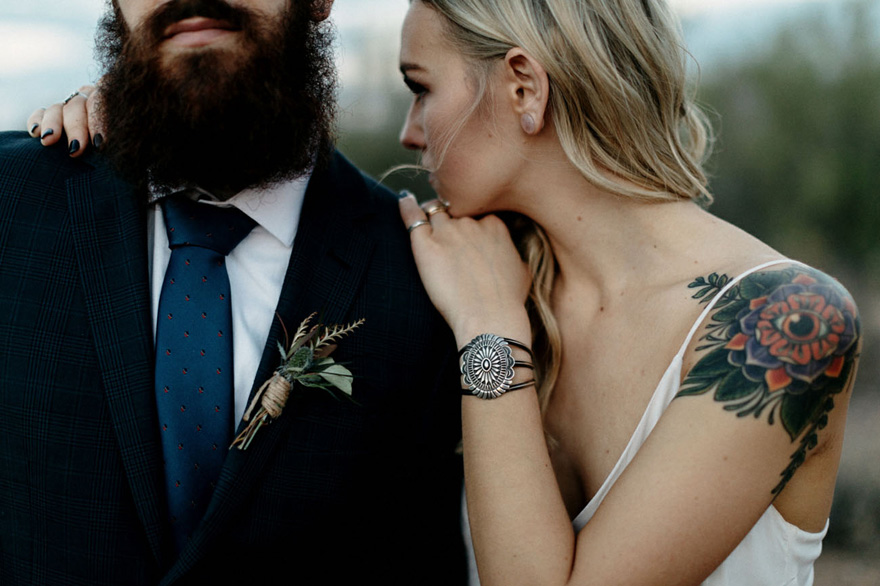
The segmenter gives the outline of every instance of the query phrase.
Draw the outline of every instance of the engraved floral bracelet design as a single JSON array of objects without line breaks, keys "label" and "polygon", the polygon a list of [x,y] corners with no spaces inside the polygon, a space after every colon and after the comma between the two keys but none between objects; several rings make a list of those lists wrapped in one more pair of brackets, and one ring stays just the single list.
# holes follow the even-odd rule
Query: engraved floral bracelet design
[{"label": "engraved floral bracelet design", "polygon": [[[462,348],[459,354],[463,395],[472,395],[484,399],[494,399],[509,391],[534,386],[537,382],[533,379],[512,385],[516,366],[534,370],[534,355],[527,346],[515,340],[486,333],[477,336]],[[521,349],[528,354],[530,361],[518,361],[513,357],[511,345]]]}]

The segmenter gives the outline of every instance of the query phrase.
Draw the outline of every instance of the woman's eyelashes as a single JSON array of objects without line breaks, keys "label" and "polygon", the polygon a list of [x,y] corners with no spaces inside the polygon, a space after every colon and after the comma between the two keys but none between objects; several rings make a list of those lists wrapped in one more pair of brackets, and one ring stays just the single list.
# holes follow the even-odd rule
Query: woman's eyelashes
[{"label": "woman's eyelashes", "polygon": [[410,77],[404,76],[403,80],[406,85],[411,92],[416,96],[416,99],[420,99],[428,91],[426,87],[414,81]]}]

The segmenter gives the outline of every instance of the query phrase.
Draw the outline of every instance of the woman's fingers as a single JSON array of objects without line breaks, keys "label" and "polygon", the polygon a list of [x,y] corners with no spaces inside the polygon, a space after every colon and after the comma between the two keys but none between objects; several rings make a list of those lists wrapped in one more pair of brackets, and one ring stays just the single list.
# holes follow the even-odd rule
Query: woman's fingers
[{"label": "woman's fingers", "polygon": [[81,155],[86,149],[90,141],[98,148],[103,141],[102,128],[97,114],[99,97],[95,87],[90,85],[86,85],[71,94],[63,101],[34,111],[28,119],[27,128],[30,134],[35,137],[40,136],[43,146],[51,146],[61,140],[62,134],[66,135],[68,152],[73,158]]},{"label": "woman's fingers", "polygon": [[62,124],[63,118],[61,103],[56,103],[44,110],[41,124],[39,130],[39,135],[43,146],[49,146],[55,144],[60,140],[63,128]]},{"label": "woman's fingers", "polygon": [[414,196],[408,191],[404,190],[405,197],[401,197],[400,204],[402,217],[410,233],[422,226],[438,226],[451,219],[447,211],[448,204],[438,199],[430,200],[420,205],[416,201]]},{"label": "woman's fingers", "polygon": [[430,217],[435,214],[440,213],[445,213],[448,217],[448,204],[438,199],[433,199],[425,202],[420,206],[427,216]]},{"label": "woman's fingers", "polygon": [[87,101],[95,88],[91,86],[84,86],[70,95],[62,104],[62,123],[64,132],[67,137],[69,154],[74,157],[81,155],[85,150],[91,138],[89,130],[89,118],[87,108]]},{"label": "woman's fingers", "polygon": [[439,226],[451,219],[447,211],[448,205],[437,198],[426,202],[420,206],[432,226]]},{"label": "woman's fingers", "polygon": [[420,231],[431,231],[430,223],[425,213],[419,206],[413,195],[405,191],[406,195],[400,199],[400,208],[401,216],[406,227],[411,236]]},{"label": "woman's fingers", "polygon": [[44,116],[45,108],[38,108],[29,116],[26,123],[26,127],[29,133],[32,137],[36,137],[40,136],[40,127]]},{"label": "woman's fingers", "polygon": [[495,216],[487,216],[478,221],[471,218],[451,218],[445,211],[443,204],[436,200],[427,202],[420,207],[410,194],[400,200],[400,210],[404,224],[409,230],[413,253],[424,286],[432,302],[452,329],[461,345],[480,331],[503,331],[506,324],[525,315],[524,303],[528,293],[529,277],[527,269],[518,254],[504,223]]}]

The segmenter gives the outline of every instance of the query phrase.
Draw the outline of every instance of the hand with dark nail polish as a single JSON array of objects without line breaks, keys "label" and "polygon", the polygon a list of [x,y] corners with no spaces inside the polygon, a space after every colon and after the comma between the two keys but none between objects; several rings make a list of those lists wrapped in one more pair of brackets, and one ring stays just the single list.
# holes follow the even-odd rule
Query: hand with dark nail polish
[{"label": "hand with dark nail polish", "polygon": [[73,154],[77,152],[80,148],[80,143],[77,139],[73,139],[69,145],[69,154]]},{"label": "hand with dark nail polish", "polygon": [[32,134],[33,134],[35,130],[39,127],[39,123],[34,123],[31,127],[29,132]]},{"label": "hand with dark nail polish", "polygon": [[42,133],[40,138],[43,139],[54,134],[54,130],[52,129],[47,129],[42,132]]},{"label": "hand with dark nail polish", "polygon": [[101,133],[97,133],[93,138],[93,145],[96,149],[101,147],[101,145],[103,142],[103,137]]}]

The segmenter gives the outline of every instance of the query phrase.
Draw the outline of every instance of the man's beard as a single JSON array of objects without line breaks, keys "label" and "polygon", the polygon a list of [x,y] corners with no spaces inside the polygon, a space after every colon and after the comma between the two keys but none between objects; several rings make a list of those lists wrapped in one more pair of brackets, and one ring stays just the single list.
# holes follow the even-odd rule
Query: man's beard
[{"label": "man's beard", "polygon": [[[332,35],[327,25],[312,22],[310,2],[291,0],[283,19],[228,4],[223,0],[170,0],[132,32],[128,30],[117,8],[102,19],[97,38],[97,52],[107,70],[101,82],[102,104],[100,113],[107,134],[104,150],[122,176],[138,185],[149,184],[160,192],[197,184],[224,199],[247,187],[261,187],[303,175],[326,155],[331,140],[335,110],[335,74],[331,53]],[[166,27],[194,15],[225,21],[240,31],[233,49],[194,50],[190,54],[165,57],[159,49]]]}]

